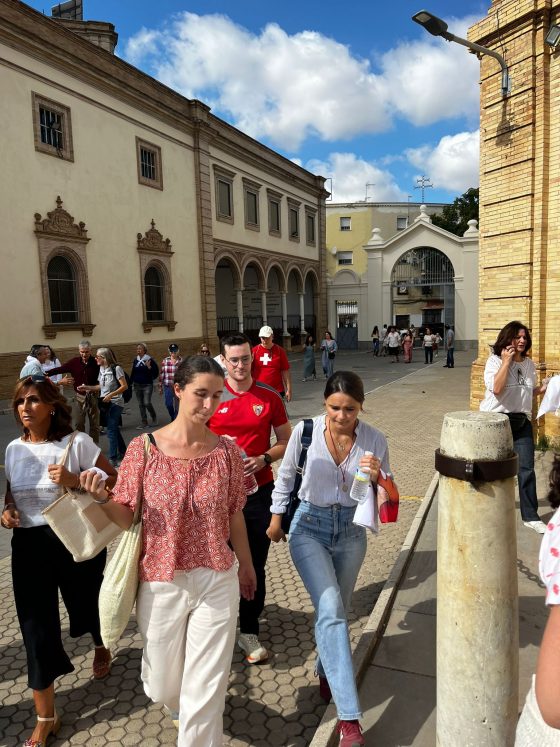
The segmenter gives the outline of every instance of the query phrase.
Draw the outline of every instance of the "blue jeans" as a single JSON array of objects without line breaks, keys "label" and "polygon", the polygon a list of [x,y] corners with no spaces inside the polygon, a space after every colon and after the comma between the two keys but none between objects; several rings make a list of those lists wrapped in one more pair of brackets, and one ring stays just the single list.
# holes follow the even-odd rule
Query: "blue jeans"
[{"label": "blue jeans", "polygon": [[289,539],[289,548],[293,562],[310,596],[315,609],[315,635],[318,652],[316,670],[319,675],[327,678],[340,720],[354,720],[362,717],[354,674],[346,611],[349,607],[357,576],[365,555],[367,542],[365,529],[352,523],[355,507],[343,507],[339,505],[328,507],[318,507],[302,501],[293,519]]},{"label": "blue jeans", "polygon": [[524,425],[514,433],[512,427],[513,443],[513,448],[519,459],[518,472],[518,485],[521,516],[523,521],[541,521],[538,512],[538,504],[534,466],[534,440],[531,422],[528,418]]},{"label": "blue jeans", "polygon": [[453,368],[454,366],[454,348],[452,347],[447,349],[447,359],[446,363],[447,367]]},{"label": "blue jeans", "polygon": [[106,413],[106,422],[107,434],[109,442],[109,460],[116,461],[126,453],[126,445],[123,439],[119,426],[123,408],[121,406],[111,403]]},{"label": "blue jeans", "polygon": [[172,421],[176,418],[178,409],[178,402],[175,396],[173,386],[165,385],[164,388],[164,397],[165,405]]}]

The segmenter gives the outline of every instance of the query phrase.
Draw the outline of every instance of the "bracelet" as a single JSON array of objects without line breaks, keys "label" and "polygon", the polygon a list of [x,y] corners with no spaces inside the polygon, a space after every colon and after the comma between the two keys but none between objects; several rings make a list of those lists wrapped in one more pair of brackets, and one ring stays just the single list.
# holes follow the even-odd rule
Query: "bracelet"
[{"label": "bracelet", "polygon": [[99,505],[104,505],[108,503],[114,496],[112,491],[106,489],[107,495],[108,496],[104,499],[98,500],[95,498],[93,498],[94,502]]}]

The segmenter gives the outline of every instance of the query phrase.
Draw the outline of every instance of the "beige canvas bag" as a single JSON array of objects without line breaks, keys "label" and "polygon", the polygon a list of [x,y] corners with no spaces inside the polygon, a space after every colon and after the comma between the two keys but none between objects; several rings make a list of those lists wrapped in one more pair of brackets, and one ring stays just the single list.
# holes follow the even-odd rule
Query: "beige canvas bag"
[{"label": "beige canvas bag", "polygon": [[[90,493],[74,491],[66,488],[64,494],[41,512],[54,532],[70,552],[77,563],[93,558],[98,554],[114,539],[122,532],[121,528],[110,520],[102,508]],[[71,436],[59,463],[64,467],[73,443],[76,431]]]}]

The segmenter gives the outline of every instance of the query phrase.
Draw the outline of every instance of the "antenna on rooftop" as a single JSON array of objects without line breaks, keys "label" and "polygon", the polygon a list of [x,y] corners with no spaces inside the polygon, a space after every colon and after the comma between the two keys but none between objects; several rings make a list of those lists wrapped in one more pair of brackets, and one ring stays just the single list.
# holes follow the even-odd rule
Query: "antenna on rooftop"
[{"label": "antenna on rooftop", "polygon": [[424,192],[426,188],[432,188],[435,186],[430,183],[430,178],[424,175],[417,179],[417,185],[413,188],[417,189],[421,189],[421,200],[424,204]]},{"label": "antenna on rooftop", "polygon": [[[365,200],[363,201],[367,202],[368,200],[368,187],[374,187],[375,185],[375,183],[366,183],[366,189]],[[373,199],[373,195],[372,198],[370,199]]]}]

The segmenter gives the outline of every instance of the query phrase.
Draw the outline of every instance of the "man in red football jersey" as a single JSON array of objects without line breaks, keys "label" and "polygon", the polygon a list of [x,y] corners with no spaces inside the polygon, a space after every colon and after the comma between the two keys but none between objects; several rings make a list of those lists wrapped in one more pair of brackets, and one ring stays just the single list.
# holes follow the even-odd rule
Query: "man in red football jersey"
[{"label": "man in red football jersey", "polygon": [[[214,433],[235,438],[237,445],[246,453],[245,474],[255,474],[258,486],[257,491],[247,496],[247,503],[243,510],[253,562],[257,578],[257,587],[253,601],[240,598],[240,635],[238,643],[245,653],[247,662],[254,663],[265,660],[269,655],[266,649],[259,641],[259,618],[263,610],[266,592],[265,567],[270,544],[267,532],[270,521],[271,496],[274,485],[271,463],[283,457],[291,432],[291,428],[283,401],[276,390],[266,384],[253,380],[251,373],[252,355],[250,341],[242,334],[234,334],[221,339],[222,361],[228,371],[220,404],[208,424]],[[275,433],[276,442],[271,447],[271,430]]]},{"label": "man in red football jersey", "polygon": [[255,380],[263,382],[276,389],[287,402],[291,402],[292,394],[290,366],[285,350],[273,342],[273,331],[270,326],[266,325],[259,330],[260,344],[253,348],[253,354],[252,375]]}]

